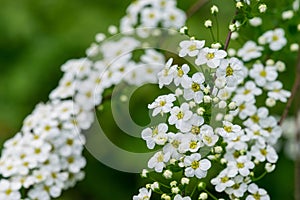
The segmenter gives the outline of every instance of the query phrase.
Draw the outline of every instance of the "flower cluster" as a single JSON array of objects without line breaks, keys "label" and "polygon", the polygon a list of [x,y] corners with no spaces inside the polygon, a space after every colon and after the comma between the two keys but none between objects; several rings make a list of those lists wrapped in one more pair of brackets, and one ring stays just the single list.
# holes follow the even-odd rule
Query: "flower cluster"
[{"label": "flower cluster", "polygon": [[[86,51],[87,57],[68,61],[60,67],[64,73],[57,88],[52,91],[49,96],[50,101],[45,104],[39,104],[32,113],[25,120],[21,131],[12,138],[6,141],[0,160],[0,175],[4,178],[0,180],[0,199],[11,200],[24,199],[38,199],[45,200],[60,197],[61,191],[74,186],[76,182],[84,178],[84,174],[82,170],[87,163],[82,154],[85,142],[85,138],[81,131],[89,128],[94,120],[94,108],[102,103],[105,90],[123,81],[129,84],[138,85],[145,83],[157,83],[156,75],[164,65],[165,61],[163,54],[155,50],[149,49],[144,50],[137,61],[133,59],[133,53],[135,49],[142,48],[142,44],[135,35],[144,36],[141,32],[127,34],[106,41],[103,33],[96,34],[96,41]],[[174,28],[183,26],[185,19],[184,13],[176,7],[176,0],[165,0],[151,1],[139,0],[129,6],[128,13],[121,21],[120,29],[127,32],[129,27],[157,27]],[[111,34],[117,33],[117,27],[112,26],[108,29]],[[162,18],[161,12],[165,14]]]},{"label": "flower cluster", "polygon": [[176,7],[176,1],[172,0],[140,0],[130,5],[127,10],[127,15],[121,19],[121,23],[120,28],[123,33],[130,32],[134,29],[137,29],[140,36],[147,37],[151,32],[150,28],[157,27],[172,28],[179,29],[184,25],[186,20],[186,16],[184,12]]},{"label": "flower cluster", "polygon": [[[288,91],[282,89],[282,83],[277,80],[279,61],[276,63],[269,60],[265,66],[261,61],[250,62],[255,58],[261,57],[259,53],[254,54],[256,50],[252,48],[253,57],[249,56],[247,45],[255,44],[249,42],[238,50],[238,57],[228,56],[226,51],[216,48],[205,47],[205,41],[196,40],[192,38],[191,40],[180,41],[179,57],[190,57],[194,59],[194,66],[186,64],[181,65],[173,64],[173,58],[169,59],[163,70],[158,73],[158,80],[160,88],[174,84],[177,88],[174,93],[159,96],[148,107],[152,112],[153,117],[159,115],[167,115],[167,122],[163,122],[153,127],[144,129],[141,136],[147,143],[148,149],[154,149],[156,145],[163,147],[148,161],[148,167],[158,173],[162,173],[166,179],[171,179],[170,185],[176,178],[172,179],[172,174],[182,170],[183,178],[189,180],[196,176],[198,184],[205,179],[209,172],[213,177],[210,182],[217,192],[226,193],[230,199],[242,198],[251,199],[269,199],[267,192],[259,188],[254,182],[259,175],[253,170],[264,164],[266,173],[273,170],[278,157],[274,147],[282,132],[275,117],[269,115],[269,110],[265,106],[258,107],[255,100],[265,92],[274,102],[279,101],[285,102],[290,95]],[[195,192],[188,194],[189,183],[184,182],[176,185],[167,192],[168,188],[163,184],[154,189],[152,184],[142,190],[150,189],[147,194],[140,194],[132,199],[142,199],[147,195],[151,195],[151,191],[162,193],[162,199],[171,199],[171,195],[176,199],[179,194],[184,194],[187,199],[194,198]],[[223,166],[219,170],[211,169],[214,163],[217,167]],[[256,51],[263,50],[259,46]],[[267,106],[271,105],[266,101]]]}]

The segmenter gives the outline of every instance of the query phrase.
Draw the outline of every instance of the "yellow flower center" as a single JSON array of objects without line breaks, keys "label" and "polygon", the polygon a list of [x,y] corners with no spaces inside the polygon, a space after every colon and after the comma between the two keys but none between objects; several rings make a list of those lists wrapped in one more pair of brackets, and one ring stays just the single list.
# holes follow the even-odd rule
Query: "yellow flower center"
[{"label": "yellow flower center", "polygon": [[194,92],[196,92],[200,90],[200,85],[197,83],[193,82],[191,88]]},{"label": "yellow flower center", "polygon": [[195,44],[191,45],[188,47],[188,50],[193,51],[197,49],[197,48]]},{"label": "yellow flower center", "polygon": [[192,141],[191,143],[190,141],[190,149],[196,149],[197,147],[197,142],[196,141]]},{"label": "yellow flower center", "polygon": [[193,161],[191,164],[191,168],[195,169],[199,168],[200,163],[198,162],[200,161]]},{"label": "yellow flower center", "polygon": [[224,130],[229,133],[232,132],[232,127],[230,126],[224,126]]},{"label": "yellow flower center", "polygon": [[180,111],[176,116],[177,116],[178,120],[183,119],[184,115],[184,113]]},{"label": "yellow flower center", "polygon": [[229,64],[226,69],[226,76],[232,76],[233,74],[233,70],[231,66]]},{"label": "yellow flower center", "polygon": [[208,53],[206,56],[207,59],[210,60],[214,58],[215,56],[215,54],[213,53]]},{"label": "yellow flower center", "polygon": [[260,72],[260,76],[265,77],[266,77],[267,73],[265,70],[263,70]]}]

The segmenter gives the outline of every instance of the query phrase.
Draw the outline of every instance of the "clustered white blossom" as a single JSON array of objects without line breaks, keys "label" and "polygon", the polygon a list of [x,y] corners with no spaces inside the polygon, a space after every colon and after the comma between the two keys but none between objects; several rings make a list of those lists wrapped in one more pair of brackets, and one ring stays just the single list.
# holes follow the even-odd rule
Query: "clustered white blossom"
[{"label": "clustered white blossom", "polygon": [[[82,154],[85,142],[85,138],[81,131],[89,128],[94,120],[94,108],[102,103],[104,90],[124,81],[129,84],[140,85],[144,83],[157,83],[156,73],[164,66],[165,60],[163,54],[155,50],[145,49],[138,62],[132,59],[134,49],[141,48],[143,44],[132,34],[127,33],[121,37],[117,37],[110,40],[105,40],[106,36],[100,33],[96,35],[96,41],[86,51],[87,57],[68,61],[60,67],[64,73],[57,88],[52,91],[49,96],[50,101],[45,104],[39,104],[35,109],[24,121],[21,131],[5,142],[0,161],[0,200],[34,199],[45,200],[59,197],[64,190],[74,186],[76,182],[85,178],[82,169],[86,166],[86,161]],[[127,32],[129,28],[139,28],[152,27],[148,35],[152,33],[154,27],[171,28],[175,29],[184,25],[185,19],[185,13],[177,8],[175,0],[158,0],[154,1],[138,0],[129,6],[127,15],[121,21],[120,29]],[[114,35],[119,30],[114,26],[110,26],[108,31]],[[136,33],[140,36],[145,36],[145,31]]]},{"label": "clustered white blossom", "polygon": [[[277,123],[277,119],[269,114],[269,107],[273,107],[268,100],[286,102],[291,93],[283,89],[283,84],[277,79],[280,71],[278,65],[283,65],[282,61],[274,61],[270,59],[265,62],[261,62],[262,53],[265,47],[257,45],[254,41],[247,41],[245,45],[236,50],[238,57],[230,56],[222,49],[206,47],[204,40],[189,39],[180,42],[178,55],[188,60],[194,59],[194,64],[175,64],[171,57],[167,62],[164,68],[157,75],[160,88],[174,84],[177,88],[175,92],[159,96],[148,107],[152,112],[153,117],[159,115],[167,115],[167,121],[160,123],[156,126],[147,128],[142,131],[142,138],[146,141],[148,149],[152,149],[156,146],[162,146],[148,162],[148,167],[158,173],[162,173],[164,178],[170,181],[170,187],[163,184],[153,190],[151,183],[141,189],[148,192],[145,196],[143,192],[132,198],[136,200],[149,199],[153,191],[162,194],[161,199],[207,199],[207,193],[201,193],[197,198],[194,193],[186,193],[189,182],[196,177],[200,188],[206,190],[202,183],[209,172],[214,177],[210,180],[210,184],[215,187],[215,191],[227,194],[229,199],[271,199],[266,191],[258,187],[255,182],[258,177],[274,170],[278,157],[274,147],[282,133],[282,129]],[[265,42],[260,44],[269,44],[269,48],[274,51],[280,51],[287,43],[283,29],[279,28],[265,32],[262,36]],[[266,106],[257,106],[256,101],[262,95],[267,95]],[[186,181],[180,183],[171,175],[180,171]],[[253,170],[259,166],[264,166],[265,172],[258,173]],[[146,172],[144,176],[151,176],[152,172]],[[218,175],[215,171],[221,164],[222,168],[218,170]],[[184,197],[178,197],[179,194],[184,194]]]},{"label": "clustered white blossom", "polygon": [[[291,93],[283,89],[283,84],[277,79],[280,72],[284,71],[285,65],[283,61],[269,59],[264,61],[262,57],[265,50],[280,51],[288,44],[284,29],[279,27],[265,31],[256,41],[249,40],[237,49],[223,50],[219,42],[209,47],[204,40],[184,40],[179,43],[179,57],[194,61],[188,64],[176,64],[175,59],[171,58],[166,62],[165,56],[159,51],[145,48],[138,59],[133,59],[135,50],[148,46],[137,39],[159,34],[155,27],[178,29],[184,25],[186,18],[185,13],[176,7],[176,0],[137,0],[128,7],[126,16],[122,18],[119,29],[114,26],[109,27],[109,33],[127,32],[121,37],[116,37],[105,41],[106,34],[96,34],[96,41],[86,51],[87,57],[68,61],[61,68],[64,73],[57,88],[52,91],[47,104],[39,104],[25,120],[21,131],[5,142],[0,161],[0,200],[35,199],[46,200],[60,196],[63,190],[73,186],[84,177],[83,169],[87,162],[82,154],[86,137],[80,132],[89,128],[94,120],[93,109],[102,103],[104,91],[123,81],[129,84],[138,85],[145,83],[156,83],[161,88],[173,85],[177,90],[168,94],[161,95],[148,105],[153,117],[160,115],[168,116],[166,121],[144,129],[141,134],[149,149],[159,149],[148,162],[148,167],[158,173],[162,173],[163,177],[169,181],[169,186],[156,181],[140,189],[138,194],[132,200],[149,200],[154,192],[160,192],[163,200],[190,200],[195,198],[195,190],[191,193],[183,192],[191,183],[205,191],[197,195],[196,199],[206,199],[212,194],[207,191],[203,180],[212,177],[208,182],[216,191],[227,195],[231,199],[243,198],[247,200],[258,199],[266,200],[270,198],[266,191],[258,186],[255,182],[260,175],[253,172],[257,166],[264,166],[266,173],[274,170],[278,157],[274,147],[282,132],[275,117],[270,115],[268,107],[274,106],[277,101],[286,102]],[[299,0],[295,0],[291,9],[281,14],[284,20],[291,19],[299,9]],[[266,106],[257,106],[257,98],[262,95],[267,95]],[[236,5],[238,9],[253,4],[250,0],[237,1]],[[255,17],[248,22],[253,26],[260,26],[262,22],[261,18]],[[257,7],[261,13],[267,12],[267,6],[262,3]],[[217,6],[213,6],[210,13],[215,14],[220,11]],[[174,179],[173,174],[180,172],[181,176],[179,182]],[[234,28],[236,35],[241,23],[236,21]],[[146,170],[141,174],[146,178],[150,173]],[[208,20],[206,26],[211,28],[212,24]]]}]

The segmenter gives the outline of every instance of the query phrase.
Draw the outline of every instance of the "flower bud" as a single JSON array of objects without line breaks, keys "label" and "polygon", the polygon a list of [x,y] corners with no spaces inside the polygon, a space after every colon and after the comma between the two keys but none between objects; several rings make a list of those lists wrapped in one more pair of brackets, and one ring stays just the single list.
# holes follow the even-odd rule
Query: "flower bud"
[{"label": "flower bud", "polygon": [[207,28],[211,28],[212,26],[212,21],[210,20],[206,20],[204,24],[205,27]]},{"label": "flower bud", "polygon": [[171,200],[171,197],[170,196],[166,194],[162,194],[161,197],[161,199],[166,200]]},{"label": "flower bud", "polygon": [[220,153],[218,154],[222,153],[223,150],[221,146],[216,146],[215,148],[214,146],[214,152],[216,153]]},{"label": "flower bud", "polygon": [[219,49],[223,46],[219,43],[214,43],[210,45],[212,46],[211,47],[215,49]]},{"label": "flower bud", "polygon": [[297,52],[299,49],[299,45],[296,43],[294,43],[290,45],[290,51],[295,52]]},{"label": "flower bud", "polygon": [[293,18],[294,14],[295,13],[291,10],[287,10],[289,11],[284,11],[282,14],[282,18],[283,20],[287,20]]},{"label": "flower bud", "polygon": [[204,182],[200,182],[198,185],[198,189],[201,190],[202,190],[206,188],[206,183]]},{"label": "flower bud", "polygon": [[202,192],[199,196],[199,198],[197,199],[202,200],[206,200],[208,198],[208,194],[204,192]]},{"label": "flower bud", "polygon": [[281,72],[285,71],[286,67],[285,63],[281,61],[277,61],[275,65],[278,71]]},{"label": "flower bud", "polygon": [[172,186],[171,191],[173,194],[178,194],[180,191],[181,190],[177,187],[173,187]]},{"label": "flower bud", "polygon": [[216,116],[216,121],[222,121],[224,116],[222,113],[218,113]]},{"label": "flower bud", "polygon": [[265,13],[267,9],[267,8],[266,4],[260,4],[258,8],[260,13]]},{"label": "flower bud", "polygon": [[275,63],[273,59],[269,59],[266,61],[266,65],[271,66],[273,66]]},{"label": "flower bud", "polygon": [[219,102],[219,108],[221,109],[226,108],[227,104],[226,102],[222,100],[222,101]]},{"label": "flower bud", "polygon": [[255,27],[260,26],[262,23],[262,19],[259,17],[255,17],[249,20],[250,25],[254,26]]},{"label": "flower bud", "polygon": [[147,169],[143,169],[141,175],[142,178],[147,178],[148,176],[149,171]]},{"label": "flower bud", "polygon": [[234,40],[236,40],[239,36],[238,32],[233,32],[231,35],[231,39]]},{"label": "flower bud", "polygon": [[269,173],[270,173],[275,170],[276,165],[275,164],[267,163],[265,165],[265,170]]},{"label": "flower bud", "polygon": [[173,180],[175,181],[170,182],[170,186],[172,187],[176,187],[177,183],[177,181]]},{"label": "flower bud", "polygon": [[172,177],[173,173],[169,170],[165,170],[163,174],[163,176],[167,179],[173,178]]},{"label": "flower bud", "polygon": [[103,41],[106,37],[105,34],[101,33],[99,33],[95,36],[95,40],[99,43]]},{"label": "flower bud", "polygon": [[236,4],[236,8],[238,8],[239,9],[243,7],[243,3],[241,2],[237,2]]},{"label": "flower bud", "polygon": [[231,102],[230,104],[229,102],[229,106],[228,104],[229,109],[233,110],[237,108],[236,102]]},{"label": "flower bud", "polygon": [[221,164],[226,164],[227,162],[228,161],[224,158],[223,158],[220,160]]},{"label": "flower bud", "polygon": [[210,103],[212,99],[211,98],[210,96],[206,95],[202,98],[204,99],[204,103]]},{"label": "flower bud", "polygon": [[177,97],[183,94],[183,90],[179,88],[178,87],[175,91],[175,96],[177,96]]},{"label": "flower bud", "polygon": [[157,182],[153,182],[155,183],[151,184],[151,188],[150,186],[151,190],[155,191],[155,190],[159,189],[159,183]]},{"label": "flower bud", "polygon": [[190,184],[189,183],[190,179],[185,177],[184,176],[181,180],[181,184],[184,185]]},{"label": "flower bud", "polygon": [[185,26],[184,25],[181,29],[180,27],[180,33],[183,34],[187,34],[188,30],[189,29]]},{"label": "flower bud", "polygon": [[272,107],[276,105],[276,100],[273,98],[267,98],[266,100],[266,104],[268,107]]},{"label": "flower bud", "polygon": [[229,48],[228,51],[228,55],[232,57],[236,55],[236,50],[232,48]]},{"label": "flower bud", "polygon": [[203,115],[205,111],[206,110],[202,107],[201,107],[197,109],[197,114],[199,115]]},{"label": "flower bud", "polygon": [[211,8],[211,14],[215,14],[219,12],[219,10],[217,6],[215,5],[214,4]]},{"label": "flower bud", "polygon": [[112,35],[117,33],[118,31],[117,27],[113,25],[112,25],[108,27],[108,32]]}]

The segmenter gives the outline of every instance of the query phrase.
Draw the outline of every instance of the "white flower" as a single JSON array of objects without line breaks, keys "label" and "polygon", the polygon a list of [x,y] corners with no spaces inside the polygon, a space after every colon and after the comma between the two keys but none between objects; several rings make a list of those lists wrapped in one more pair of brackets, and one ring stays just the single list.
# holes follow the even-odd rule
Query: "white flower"
[{"label": "white flower", "polygon": [[139,194],[134,196],[133,199],[134,200],[150,200],[151,195],[152,191],[153,190],[147,190],[146,188],[143,188],[139,189]]},{"label": "white flower", "polygon": [[265,67],[261,64],[254,64],[252,69],[250,71],[250,77],[252,77],[255,81],[257,85],[262,87],[265,86],[266,86],[267,82],[269,82],[273,81],[277,78],[278,74],[275,67],[271,66],[267,66]]},{"label": "white flower", "polygon": [[263,162],[266,160],[270,163],[276,163],[278,159],[278,156],[275,150],[272,146],[264,144],[265,143],[261,144],[257,143],[256,145],[252,146],[251,151],[251,153],[258,161]]},{"label": "white flower", "polygon": [[243,124],[250,128],[251,130],[253,127],[253,125],[257,124],[261,124],[263,119],[266,119],[268,116],[269,112],[267,108],[265,107],[261,107],[259,108],[258,108],[256,112],[246,120]]},{"label": "white flower", "polygon": [[259,188],[258,187],[255,183],[253,183],[249,185],[248,188],[249,193],[252,193],[246,197],[246,200],[270,200],[270,198],[266,191],[266,190]]},{"label": "white flower", "polygon": [[225,189],[234,185],[234,181],[231,178],[236,175],[234,173],[232,177],[232,175],[228,173],[228,168],[226,168],[222,171],[221,171],[217,177],[211,179],[211,182],[214,186],[215,184],[215,189],[217,192],[221,192],[225,190]]},{"label": "white flower", "polygon": [[207,64],[208,67],[213,68],[213,69],[218,67],[220,65],[221,59],[222,59],[227,56],[227,53],[223,50],[214,49],[206,47],[202,49],[201,49],[195,62],[196,65],[200,65]]},{"label": "white flower", "polygon": [[182,140],[181,144],[180,144],[178,149],[180,153],[184,153],[188,151],[193,152],[197,152],[201,146],[203,146],[201,142],[196,135],[189,133],[187,134],[185,134],[185,136]]},{"label": "white flower", "polygon": [[170,125],[174,125],[175,123],[176,128],[184,132],[189,131],[191,128],[191,124],[187,121],[192,117],[192,113],[189,109],[189,105],[186,103],[182,103],[180,107],[177,106],[173,107],[170,113],[171,113],[171,115],[168,119],[168,123],[169,121]]},{"label": "white flower", "polygon": [[187,64],[183,64],[180,68],[180,66],[176,66],[176,65],[172,67],[177,73],[175,73],[174,78],[174,84],[177,86],[182,83],[183,80],[187,78],[187,74],[190,70],[190,68]]},{"label": "white flower", "polygon": [[268,83],[265,88],[269,90],[268,95],[268,97],[273,98],[275,100],[280,100],[282,102],[286,102],[287,100],[287,98],[289,98],[291,94],[291,92],[286,90],[282,89],[283,85],[280,81],[276,81],[274,82]]},{"label": "white flower", "polygon": [[266,32],[261,36],[259,40],[266,42],[261,44],[263,44],[268,43],[271,50],[276,51],[277,51],[283,48],[287,43],[287,41],[285,37],[285,33],[283,29],[281,28],[277,28],[274,30],[270,30]]},{"label": "white flower", "polygon": [[243,79],[244,78],[244,74],[242,70],[243,66],[243,63],[238,59],[234,57],[233,57],[229,59],[225,59],[221,60],[220,67],[217,69],[216,74],[217,77],[224,77],[226,78],[227,86],[231,87],[235,86],[240,83]]},{"label": "white flower", "polygon": [[247,41],[242,48],[238,50],[237,55],[242,58],[242,60],[246,62],[259,57],[263,54],[261,52],[263,49],[263,47],[259,46],[257,46],[255,42],[251,41]]},{"label": "white flower", "polygon": [[233,140],[236,138],[237,138],[237,133],[241,131],[242,130],[240,126],[238,125],[234,125],[230,122],[226,121],[223,121],[223,128],[219,128],[217,129],[217,133],[223,137]]},{"label": "white flower", "polygon": [[153,110],[152,116],[156,116],[156,115],[170,112],[173,105],[173,103],[176,99],[174,94],[167,94],[169,95],[164,95],[157,97],[153,103],[148,105],[148,108]]},{"label": "white flower", "polygon": [[203,125],[200,130],[202,140],[205,145],[210,146],[214,146],[217,142],[219,138],[219,136],[214,134],[213,128],[211,126],[207,125]]},{"label": "white flower", "polygon": [[164,167],[165,167],[165,163],[169,161],[170,157],[170,153],[168,152],[164,154],[162,151],[157,152],[152,158],[148,161],[148,167],[151,169],[155,168],[154,169],[155,171],[160,173],[162,172]]},{"label": "white flower", "polygon": [[185,57],[187,55],[191,57],[197,56],[200,50],[204,47],[205,43],[205,41],[204,40],[198,41],[200,40],[183,40],[185,41],[181,41],[179,45],[180,47],[179,56],[181,57]]},{"label": "white flower", "polygon": [[247,191],[247,184],[244,182],[243,177],[238,175],[239,176],[237,176],[233,178],[234,184],[234,185],[230,187],[225,189],[225,191],[227,194],[234,195],[236,197],[243,197],[245,192]]},{"label": "white flower", "polygon": [[178,149],[182,142],[184,138],[184,135],[181,133],[175,133],[177,134],[172,133],[168,133],[168,139],[169,139],[167,144],[163,147],[163,152],[165,153],[169,153],[171,157],[177,160],[182,156],[178,151]]},{"label": "white flower", "polygon": [[204,159],[201,160],[201,156],[199,153],[195,153],[191,155],[184,158],[185,172],[185,176],[189,177],[193,177],[195,176],[200,179],[206,177],[207,171],[211,166],[210,160]]},{"label": "white flower", "polygon": [[174,198],[174,200],[191,200],[191,198],[189,196],[183,197],[179,194],[177,194]]},{"label": "white flower", "polygon": [[176,70],[172,67],[171,67],[173,60],[171,57],[167,62],[163,70],[158,73],[159,85],[159,86],[161,89],[164,85],[168,85],[173,81],[174,75],[176,72]]},{"label": "white flower", "polygon": [[159,13],[159,10],[155,8],[144,8],[146,9],[142,9],[141,16],[141,21],[143,25],[143,26],[148,27],[157,27],[157,25],[161,19],[161,13]]},{"label": "white flower", "polygon": [[188,77],[185,77],[182,81],[181,83],[184,89],[184,93],[183,96],[186,100],[189,100],[194,99],[195,103],[201,103],[203,100],[203,92],[200,90],[204,88],[204,87],[202,84],[204,83],[205,79],[204,75],[200,72],[193,74],[192,78]]},{"label": "white flower", "polygon": [[250,169],[253,169],[255,166],[253,162],[251,161],[251,157],[249,156],[240,156],[239,158],[234,161],[228,162],[228,164],[227,166],[233,170],[239,171],[238,172],[239,174],[245,177],[249,175],[250,173]]},{"label": "white flower", "polygon": [[168,138],[166,134],[168,128],[167,124],[163,123],[160,123],[160,124],[152,129],[148,128],[144,129],[141,134],[143,139],[146,140],[147,146],[149,149],[153,149],[155,146],[155,144],[162,145],[164,145],[168,139]]},{"label": "white flower", "polygon": [[21,187],[21,183],[16,182],[16,183],[9,182],[9,181],[5,179],[1,179],[0,182],[0,199],[7,200],[17,200],[21,199],[21,195],[19,191],[18,191]]},{"label": "white flower", "polygon": [[259,17],[255,17],[249,20],[250,25],[254,26],[255,27],[260,26],[262,23],[262,19]]},{"label": "white flower", "polygon": [[237,109],[234,111],[230,111],[230,114],[235,115],[235,116],[238,115],[240,119],[244,119],[243,120],[250,116],[254,115],[254,114],[256,111],[257,110],[255,104],[255,99],[250,99],[246,100],[246,101],[242,99],[239,95],[235,95],[237,96],[234,96],[233,101],[235,101],[237,106]]},{"label": "white flower", "polygon": [[182,10],[174,8],[175,9],[164,9],[166,10],[162,13],[163,21],[162,23],[163,27],[169,28],[170,27],[178,29],[184,25],[186,20],[186,18],[185,14]]},{"label": "white flower", "polygon": [[262,90],[260,88],[256,87],[256,84],[252,81],[247,81],[244,85],[244,86],[237,89],[236,92],[238,96],[239,94],[239,98],[240,98],[245,101],[247,101],[251,99],[254,99],[256,95],[257,96],[258,96],[262,94]]}]

